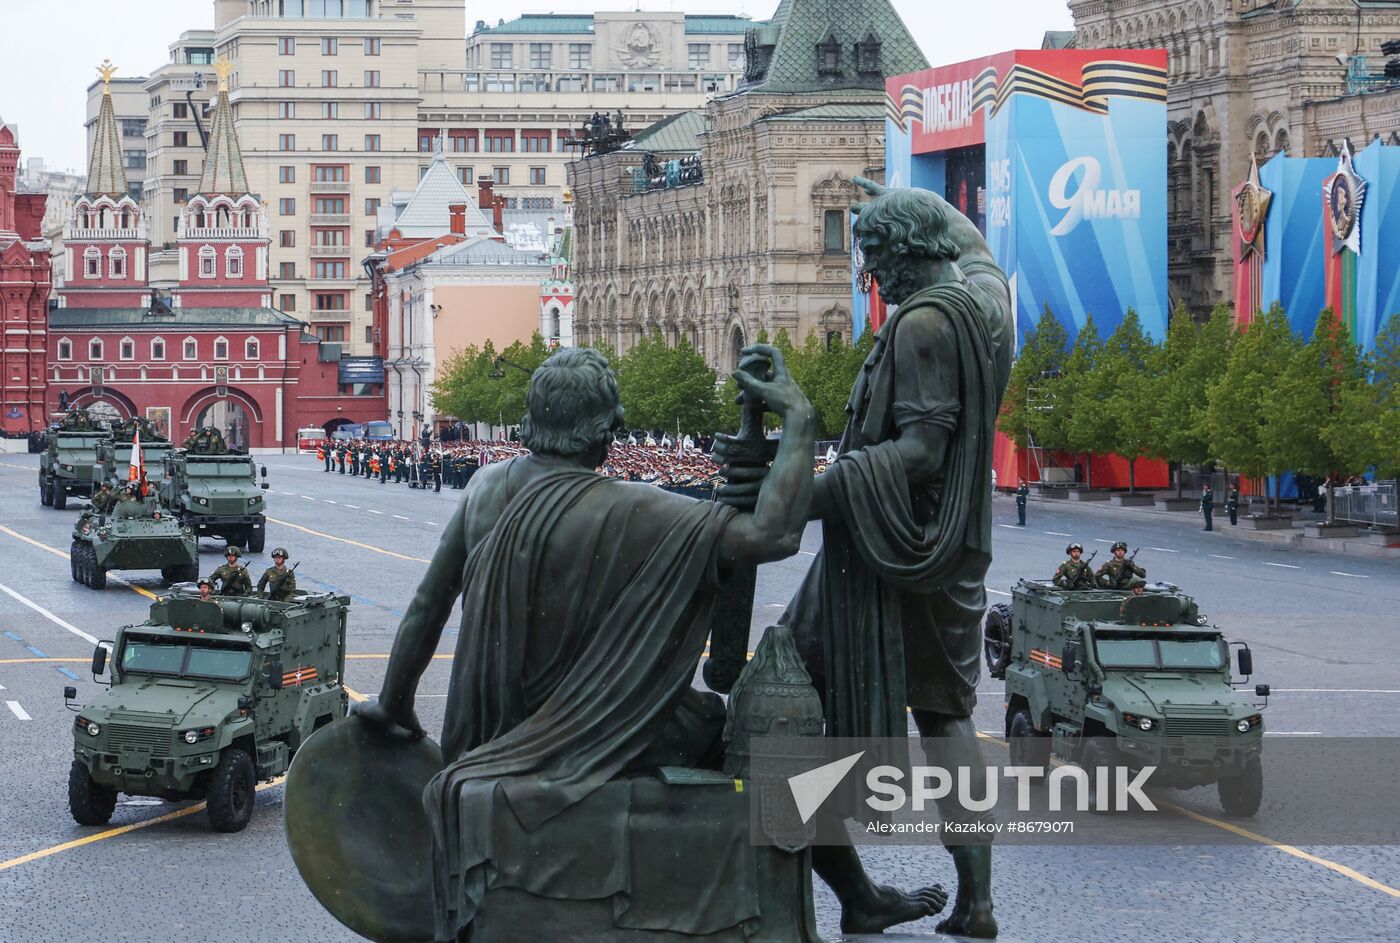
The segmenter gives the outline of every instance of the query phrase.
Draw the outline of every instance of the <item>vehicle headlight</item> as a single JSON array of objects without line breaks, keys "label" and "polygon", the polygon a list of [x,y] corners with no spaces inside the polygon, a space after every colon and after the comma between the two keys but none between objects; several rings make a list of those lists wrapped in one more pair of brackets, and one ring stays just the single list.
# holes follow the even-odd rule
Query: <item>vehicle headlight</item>
[{"label": "vehicle headlight", "polygon": [[1153,718],[1143,717],[1139,719],[1138,724],[1139,729],[1146,731],[1151,730],[1154,726]]},{"label": "vehicle headlight", "polygon": [[1245,733],[1259,726],[1262,722],[1262,716],[1258,714],[1237,721],[1235,726],[1238,732]]},{"label": "vehicle headlight", "polygon": [[209,506],[209,499],[202,497],[195,497],[195,501],[197,505],[204,506]]},{"label": "vehicle headlight", "polygon": [[1157,722],[1154,718],[1135,714],[1124,711],[1123,719],[1126,726],[1135,727],[1145,732],[1154,730],[1157,726]]},{"label": "vehicle headlight", "polygon": [[69,464],[62,464],[61,466],[64,471],[70,471],[70,472],[74,470],[73,466]]},{"label": "vehicle headlight", "polygon": [[192,745],[209,738],[215,733],[215,727],[204,727],[191,729],[184,731],[181,735],[182,739],[188,744]]},{"label": "vehicle headlight", "polygon": [[99,735],[101,731],[100,725],[95,722],[89,721],[86,725],[86,730],[89,735],[95,737]]},{"label": "vehicle headlight", "polygon": [[258,504],[261,498],[255,496],[248,499],[247,502],[250,507]]},{"label": "vehicle headlight", "polygon": [[189,730],[184,733],[184,739],[186,743],[191,744],[198,742],[199,738],[198,730]]}]

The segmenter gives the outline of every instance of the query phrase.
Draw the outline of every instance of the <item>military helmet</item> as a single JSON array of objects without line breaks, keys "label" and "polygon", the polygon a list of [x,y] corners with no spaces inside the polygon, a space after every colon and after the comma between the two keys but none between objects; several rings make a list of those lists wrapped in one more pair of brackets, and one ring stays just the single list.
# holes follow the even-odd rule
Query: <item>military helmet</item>
[{"label": "military helmet", "polygon": [[1071,542],[1066,548],[1066,554],[1070,553],[1076,550],[1083,552],[1083,545],[1077,542]]},{"label": "military helmet", "polygon": [[230,544],[226,548],[223,555],[232,555],[236,557],[241,557],[241,550],[238,546]]},{"label": "military helmet", "polygon": [[206,577],[202,577],[197,580],[197,586],[210,586],[212,589],[212,581]]},{"label": "military helmet", "polygon": [[283,547],[277,547],[272,550],[271,555],[273,557],[280,557],[285,558],[289,557],[288,551]]},{"label": "military helmet", "polygon": [[1111,552],[1115,551],[1119,549],[1127,550],[1127,546],[1126,542],[1119,540],[1114,543],[1111,547]]}]

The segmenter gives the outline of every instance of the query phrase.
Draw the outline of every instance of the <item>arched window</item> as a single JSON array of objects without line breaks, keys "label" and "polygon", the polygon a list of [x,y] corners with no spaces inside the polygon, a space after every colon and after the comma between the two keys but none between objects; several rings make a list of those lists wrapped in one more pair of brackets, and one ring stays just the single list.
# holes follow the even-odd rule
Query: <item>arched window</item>
[{"label": "arched window", "polygon": [[72,343],[67,337],[59,340],[57,347],[57,359],[63,361],[68,361],[72,359]]},{"label": "arched window", "polygon": [[229,247],[226,251],[226,275],[233,278],[241,278],[243,274],[243,252],[241,248],[235,245]]},{"label": "arched window", "polygon": [[219,360],[228,360],[229,346],[227,339],[222,337],[217,337],[214,342],[214,359]]},{"label": "arched window", "polygon": [[260,348],[259,341],[255,338],[248,338],[245,343],[245,359],[252,361],[256,361],[260,359]]},{"label": "arched window", "polygon": [[151,341],[150,354],[150,359],[154,361],[164,361],[166,356],[165,343],[162,338],[155,338]]},{"label": "arched window", "polygon": [[103,340],[95,338],[90,340],[89,345],[89,360],[100,361],[103,359]]},{"label": "arched window", "polygon": [[127,252],[120,246],[115,246],[108,252],[109,272],[109,277],[113,279],[125,279],[127,275]]},{"label": "arched window", "polygon": [[192,361],[197,359],[197,341],[193,338],[186,338],[183,343],[183,359],[187,361]]},{"label": "arched window", "polygon": [[133,339],[129,337],[123,337],[119,343],[119,359],[123,361],[130,361],[135,359],[135,343]]},{"label": "arched window", "polygon": [[84,261],[84,278],[93,279],[101,278],[101,252],[96,246],[90,246],[85,250],[83,255]]},{"label": "arched window", "polygon": [[198,273],[200,278],[212,278],[216,276],[216,250],[211,246],[206,245],[200,248],[198,253],[199,261]]}]

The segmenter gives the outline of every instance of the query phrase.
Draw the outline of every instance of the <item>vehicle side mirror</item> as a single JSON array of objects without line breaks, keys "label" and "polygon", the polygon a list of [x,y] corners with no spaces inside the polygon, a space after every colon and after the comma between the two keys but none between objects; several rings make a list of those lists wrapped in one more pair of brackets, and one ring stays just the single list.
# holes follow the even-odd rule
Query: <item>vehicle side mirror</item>
[{"label": "vehicle side mirror", "polygon": [[261,477],[266,478],[268,474],[267,468],[264,464],[260,469]]},{"label": "vehicle side mirror", "polygon": [[91,673],[95,676],[100,676],[105,672],[108,654],[107,649],[100,645],[96,647],[92,657],[91,666]]},{"label": "vehicle side mirror", "polygon": [[1253,673],[1252,654],[1249,648],[1245,647],[1240,649],[1237,654],[1239,674],[1243,677],[1250,677]]},{"label": "vehicle side mirror", "polygon": [[261,485],[261,490],[270,490],[270,484],[264,481]]},{"label": "vehicle side mirror", "polygon": [[1270,696],[1271,690],[1271,686],[1268,684],[1257,684],[1255,687],[1255,694],[1259,697],[1266,698]]},{"label": "vehicle side mirror", "polygon": [[283,687],[283,679],[284,675],[281,659],[271,659],[267,664],[268,686],[273,690],[281,690]]},{"label": "vehicle side mirror", "polygon": [[1063,673],[1068,674],[1074,671],[1077,667],[1080,657],[1080,647],[1078,642],[1073,640],[1069,640],[1064,643],[1061,658],[1061,669]]},{"label": "vehicle side mirror", "polygon": [[247,711],[253,709],[254,705],[254,698],[246,695],[238,697],[237,708],[241,711]]},{"label": "vehicle side mirror", "polygon": [[77,695],[76,687],[72,686],[65,686],[63,689],[63,694],[65,701],[70,701],[75,699]]}]

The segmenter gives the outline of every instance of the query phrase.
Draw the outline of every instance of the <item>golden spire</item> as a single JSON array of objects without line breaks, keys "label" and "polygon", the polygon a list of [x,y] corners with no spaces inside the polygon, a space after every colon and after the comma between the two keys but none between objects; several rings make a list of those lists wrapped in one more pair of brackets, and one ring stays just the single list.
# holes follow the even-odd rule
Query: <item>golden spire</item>
[{"label": "golden spire", "polygon": [[109,59],[104,59],[103,63],[95,68],[101,76],[104,86],[104,94],[110,94],[110,82],[113,75],[118,71],[118,67],[114,66]]},{"label": "golden spire", "polygon": [[214,63],[214,72],[218,74],[219,78],[219,91],[224,92],[228,92],[228,77],[233,71],[233,63],[226,59],[221,59]]}]

